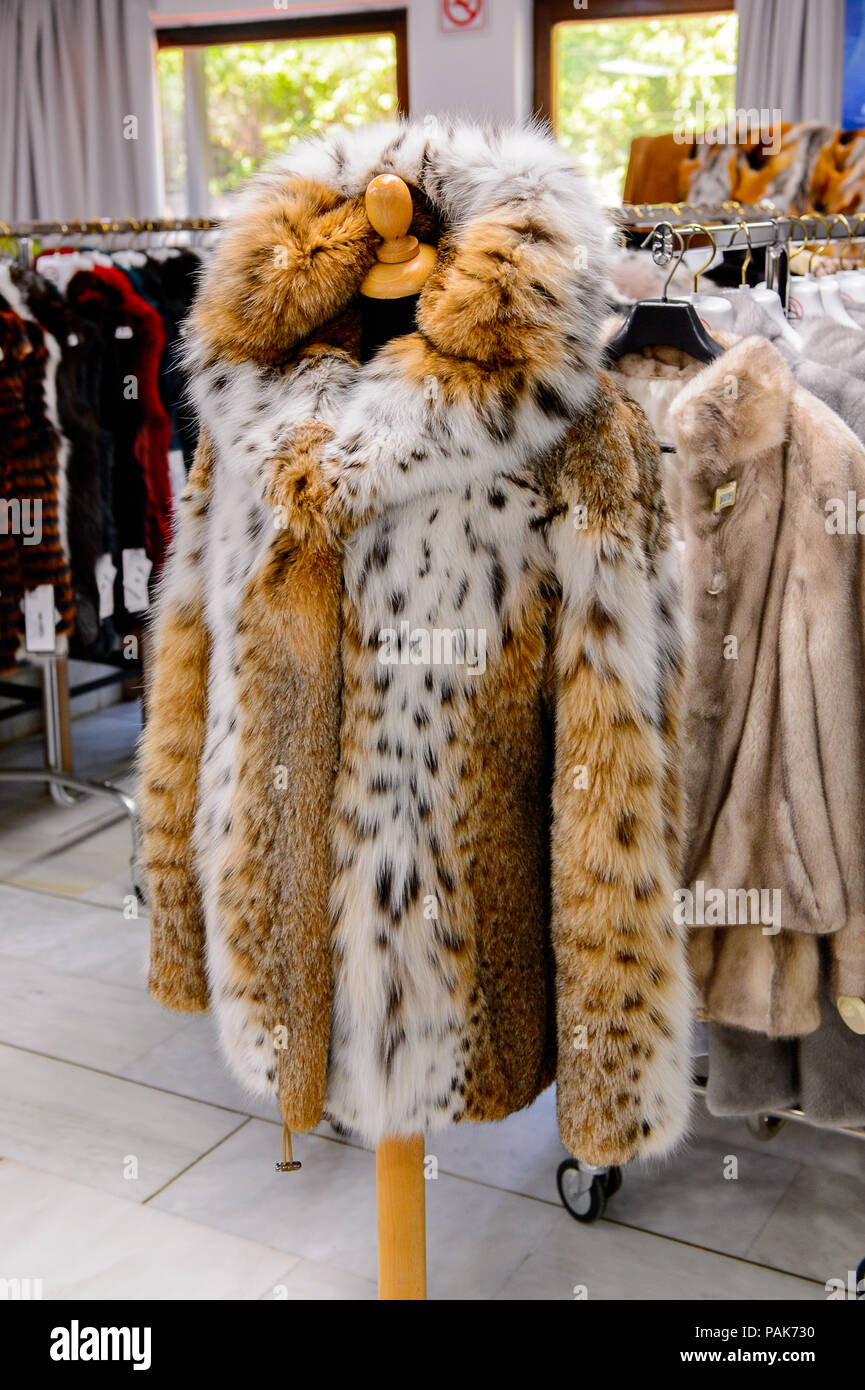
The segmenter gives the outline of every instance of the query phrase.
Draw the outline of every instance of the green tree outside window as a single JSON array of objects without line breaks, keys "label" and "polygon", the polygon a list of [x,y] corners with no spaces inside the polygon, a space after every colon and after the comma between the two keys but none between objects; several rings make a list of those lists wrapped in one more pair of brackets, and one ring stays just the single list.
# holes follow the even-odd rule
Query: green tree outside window
[{"label": "green tree outside window", "polygon": [[[393,118],[397,110],[396,43],[392,34],[286,41],[254,42],[208,47],[204,53],[207,146],[205,156],[212,213],[223,211],[228,197],[267,160],[288,150],[300,139],[335,124],[356,125]],[[158,54],[158,72],[162,121],[166,195],[172,215],[182,215],[188,165],[184,131],[184,50],[164,48]]]},{"label": "green tree outside window", "polygon": [[724,14],[652,20],[579,21],[557,25],[554,30],[555,120],[560,143],[573,152],[612,206],[621,202],[631,143],[638,136],[672,132],[684,119],[691,130],[699,101],[707,111],[733,112],[735,104],[735,77],[738,23],[736,14]]}]

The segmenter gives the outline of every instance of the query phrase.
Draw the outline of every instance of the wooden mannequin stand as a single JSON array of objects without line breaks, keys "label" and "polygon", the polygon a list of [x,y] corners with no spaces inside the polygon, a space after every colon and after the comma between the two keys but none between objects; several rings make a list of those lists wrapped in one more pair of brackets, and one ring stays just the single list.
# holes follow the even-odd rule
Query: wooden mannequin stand
[{"label": "wooden mannequin stand", "polygon": [[424,1138],[422,1134],[408,1137],[397,1137],[381,1140],[376,1151],[379,1300],[417,1301],[426,1299]]},{"label": "wooden mannequin stand", "polygon": [[[363,356],[366,360],[389,338],[413,331],[416,300],[436,262],[436,250],[407,234],[413,215],[412,199],[406,183],[395,175],[381,175],[371,181],[365,195],[366,212],[375,231],[382,237],[375,263],[362,283]],[[424,1135],[384,1138],[376,1148],[379,1300],[425,1300],[426,1287]]]}]

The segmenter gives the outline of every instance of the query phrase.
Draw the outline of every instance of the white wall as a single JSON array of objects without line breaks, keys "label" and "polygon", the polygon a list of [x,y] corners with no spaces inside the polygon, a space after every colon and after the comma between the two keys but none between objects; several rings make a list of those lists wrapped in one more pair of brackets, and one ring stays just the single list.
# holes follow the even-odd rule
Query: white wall
[{"label": "white wall", "polygon": [[318,3],[278,5],[270,4],[237,5],[236,0],[151,0],[150,13],[155,28],[173,23],[199,23],[357,12],[404,7],[407,11],[410,114],[416,117],[431,112],[448,112],[511,120],[528,114],[531,108],[531,0],[487,0],[487,19],[484,29],[448,35],[439,28],[439,0],[347,0],[322,0]]}]

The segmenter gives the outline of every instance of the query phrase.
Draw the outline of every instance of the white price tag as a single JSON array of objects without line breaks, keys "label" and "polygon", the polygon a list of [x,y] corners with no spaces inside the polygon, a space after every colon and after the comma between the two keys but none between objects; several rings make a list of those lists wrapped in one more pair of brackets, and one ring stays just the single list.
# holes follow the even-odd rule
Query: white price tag
[{"label": "white price tag", "polygon": [[98,589],[99,605],[99,618],[102,620],[112,616],[115,610],[114,597],[114,582],[117,572],[110,553],[104,553],[97,559],[95,567],[95,577]]},{"label": "white price tag", "polygon": [[122,565],[124,600],[125,607],[131,613],[143,612],[149,608],[148,580],[152,565],[143,549],[124,549],[122,553]]},{"label": "white price tag", "polygon": [[115,330],[115,339],[131,339],[133,336],[133,330],[131,326],[127,325],[118,325]]},{"label": "white price tag", "polygon": [[54,598],[53,586],[43,585],[24,593],[23,603],[25,623],[25,646],[27,651],[36,653],[54,652],[56,645]]}]

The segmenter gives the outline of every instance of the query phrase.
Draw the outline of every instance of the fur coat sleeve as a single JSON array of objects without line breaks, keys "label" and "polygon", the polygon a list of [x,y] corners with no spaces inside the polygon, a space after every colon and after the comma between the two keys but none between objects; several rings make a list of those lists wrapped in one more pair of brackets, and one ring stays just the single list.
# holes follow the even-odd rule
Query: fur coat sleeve
[{"label": "fur coat sleeve", "polygon": [[594,411],[571,432],[552,487],[553,515],[549,537],[561,596],[553,643],[556,736],[553,793],[553,940],[557,970],[558,1106],[562,1141],[582,1157],[599,1164],[623,1161],[638,1152],[664,1151],[677,1136],[688,1105],[691,999],[684,956],[684,932],[673,923],[672,906],[681,855],[680,710],[684,657],[679,591],[670,524],[660,486],[658,453],[641,412],[604,378]]},{"label": "fur coat sleeve", "polygon": [[204,610],[205,577],[203,548],[214,452],[206,429],[202,429],[192,468],[178,506],[175,541],[162,581],[157,620],[151,635],[155,658],[149,683],[139,794],[142,836],[152,918],[149,983],[154,997],[168,1007],[189,1012],[205,1011],[208,1005],[204,920],[196,873],[193,837],[199,769],[204,747],[210,645]]},{"label": "fur coat sleeve", "polygon": [[[796,467],[789,482],[793,505],[800,516],[799,547],[786,601],[779,649],[789,694],[781,713],[786,736],[789,785],[798,799],[797,838],[803,848],[811,885],[797,885],[813,903],[812,911],[830,928],[831,975],[830,988],[833,998],[865,998],[865,861],[861,833],[865,815],[865,703],[862,696],[865,671],[865,558],[858,526],[851,528],[849,498],[865,496],[865,448],[830,410],[805,392],[795,392],[791,408],[791,463]],[[805,666],[806,689],[797,689]]]}]

